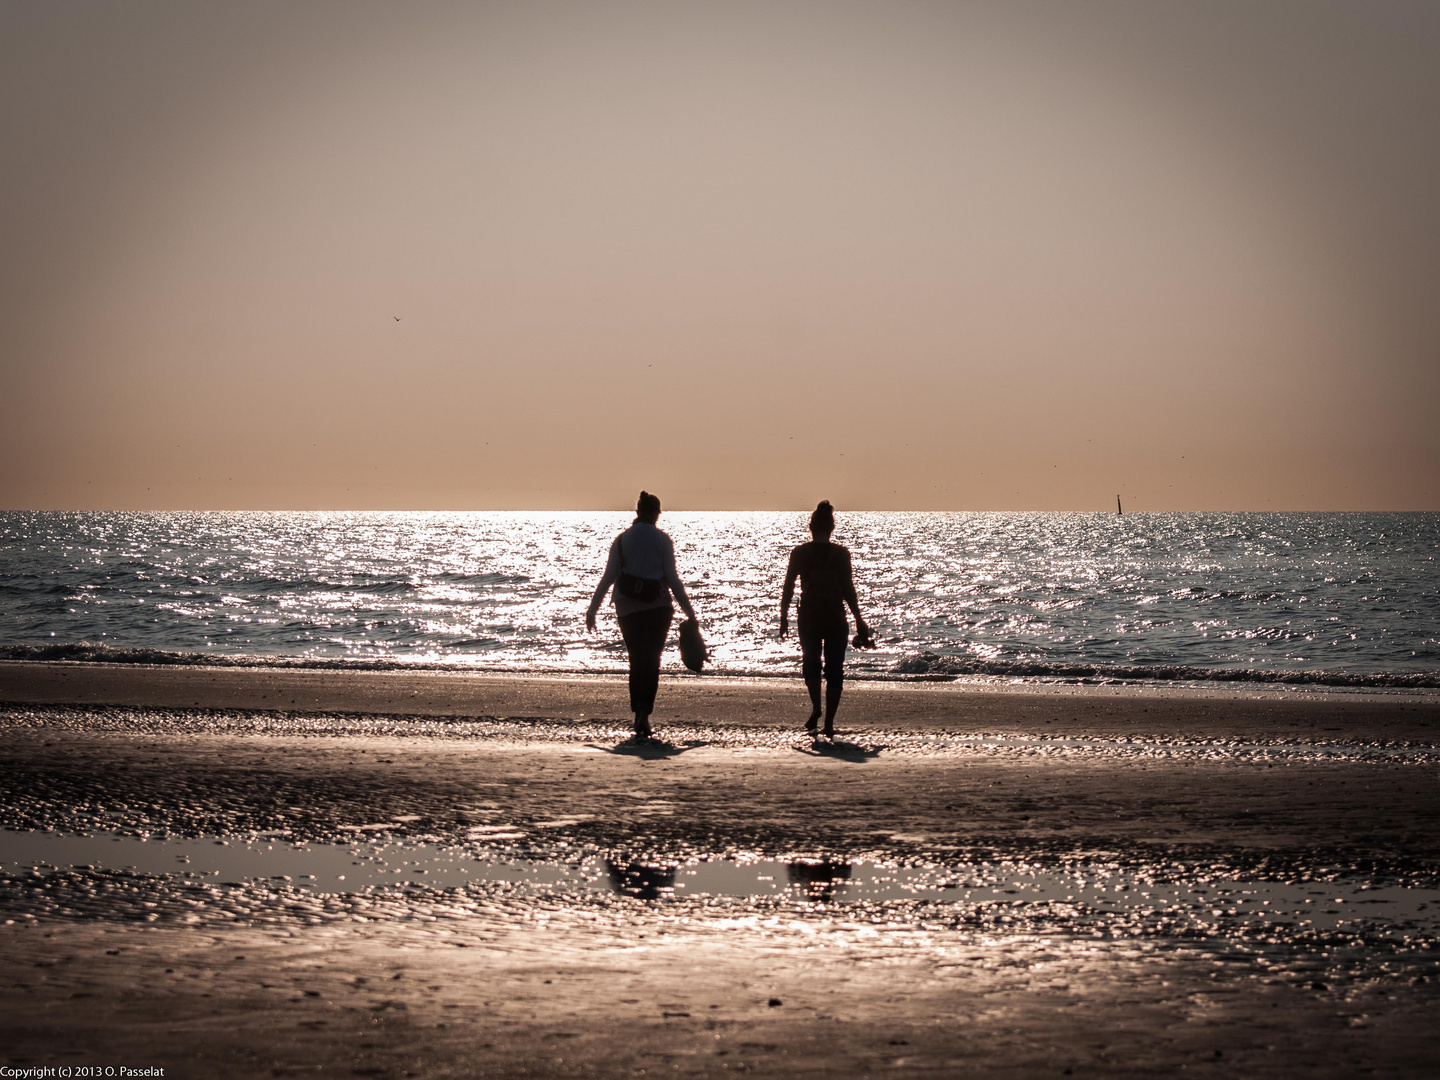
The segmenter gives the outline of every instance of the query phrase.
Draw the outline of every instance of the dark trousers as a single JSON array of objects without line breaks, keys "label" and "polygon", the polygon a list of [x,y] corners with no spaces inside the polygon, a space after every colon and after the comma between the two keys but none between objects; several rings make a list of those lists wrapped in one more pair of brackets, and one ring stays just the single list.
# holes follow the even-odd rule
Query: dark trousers
[{"label": "dark trousers", "polygon": [[799,637],[802,650],[802,676],[817,702],[822,673],[827,684],[836,688],[838,701],[838,690],[843,682],[843,666],[848,643],[849,629],[845,621],[827,625],[815,626],[801,623],[799,627]]},{"label": "dark trousers", "polygon": [[669,607],[645,610],[622,616],[618,620],[629,658],[629,687],[632,712],[647,715],[653,712],[658,685],[661,659],[673,617],[673,610]]}]

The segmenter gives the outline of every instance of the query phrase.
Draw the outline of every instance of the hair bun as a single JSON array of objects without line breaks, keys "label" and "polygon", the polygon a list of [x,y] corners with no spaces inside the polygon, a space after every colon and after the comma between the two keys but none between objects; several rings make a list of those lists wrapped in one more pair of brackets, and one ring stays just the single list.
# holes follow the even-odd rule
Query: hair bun
[{"label": "hair bun", "polygon": [[835,523],[833,508],[829,500],[822,500],[817,506],[810,518],[810,528],[812,532],[833,532]]}]

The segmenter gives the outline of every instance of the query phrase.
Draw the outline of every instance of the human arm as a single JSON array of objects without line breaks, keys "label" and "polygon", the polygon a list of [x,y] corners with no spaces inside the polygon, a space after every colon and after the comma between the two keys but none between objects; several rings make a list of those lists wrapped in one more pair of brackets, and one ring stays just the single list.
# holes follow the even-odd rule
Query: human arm
[{"label": "human arm", "polygon": [[788,562],[782,590],[779,637],[784,638],[788,631],[788,612],[793,599],[795,582],[798,572],[795,553],[793,550]]},{"label": "human arm", "polygon": [[676,567],[673,544],[669,542],[667,537],[664,554],[664,560],[665,580],[676,600],[689,619],[696,620],[696,615],[680,578]]},{"label": "human arm", "polygon": [[621,564],[620,537],[617,536],[610,548],[605,569],[593,595],[586,613],[585,622],[587,630],[596,630],[596,617],[600,606],[611,587],[619,577]]}]

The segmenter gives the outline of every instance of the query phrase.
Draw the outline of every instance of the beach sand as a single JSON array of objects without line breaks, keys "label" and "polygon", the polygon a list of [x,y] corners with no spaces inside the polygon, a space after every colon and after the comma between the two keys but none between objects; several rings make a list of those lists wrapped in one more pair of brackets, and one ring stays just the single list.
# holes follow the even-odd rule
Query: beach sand
[{"label": "beach sand", "polygon": [[[655,720],[667,746],[626,748],[624,680],[289,669],[0,664],[0,822],[10,829],[113,830],[225,837],[280,831],[319,843],[367,834],[461,845],[501,833],[509,857],[552,859],[577,850],[651,864],[724,856],[953,865],[1110,866],[1143,876],[1324,881],[1338,873],[1393,886],[1434,888],[1440,865],[1440,703],[1416,698],[1062,688],[991,691],[940,684],[856,683],[847,688],[837,748],[814,749],[795,730],[807,711],[799,683],[665,677]],[[71,876],[39,886],[7,878],[0,950],[0,1057],[9,1065],[165,1066],[167,1075],[873,1075],[900,1070],[938,1075],[1423,1075],[1440,1061],[1440,961],[1426,935],[1239,931],[1218,913],[1214,933],[1169,933],[1158,922],[1071,920],[1063,909],[954,917],[910,906],[482,897],[468,907],[430,898],[407,919],[336,904],[275,902],[227,913],[222,902]]]}]

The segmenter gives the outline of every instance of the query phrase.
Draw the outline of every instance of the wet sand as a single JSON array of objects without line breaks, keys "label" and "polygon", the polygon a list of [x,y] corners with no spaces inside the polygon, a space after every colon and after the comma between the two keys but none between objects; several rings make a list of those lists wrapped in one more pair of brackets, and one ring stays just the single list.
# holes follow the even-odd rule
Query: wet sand
[{"label": "wet sand", "polygon": [[[1075,690],[988,692],[948,686],[855,684],[846,691],[839,747],[817,751],[795,733],[805,702],[796,683],[666,678],[657,721],[669,745],[639,752],[622,745],[625,696],[620,680],[469,677],[454,674],[0,664],[0,823],[7,828],[239,837],[269,832],[323,843],[364,835],[493,848],[513,858],[557,859],[581,852],[654,865],[717,856],[967,864],[988,860],[1062,867],[1101,864],[1170,879],[1353,880],[1434,888],[1440,869],[1440,703],[1413,699]],[[404,918],[286,896],[227,910],[221,898],[72,872],[39,880],[11,874],[0,889],[0,1057],[8,1064],[164,1065],[171,1075],[790,1075],[868,1075],[900,1069],[943,1075],[1327,1075],[1421,1075],[1440,1058],[1434,1017],[1440,961],[1428,931],[1251,931],[1217,914],[1213,932],[1175,934],[1160,920],[1080,920],[1061,907],[976,915],[953,906],[679,901],[429,897]]]},{"label": "wet sand", "polygon": [[[953,730],[1047,734],[1060,729],[1068,734],[1113,737],[1142,733],[1179,737],[1229,738],[1263,736],[1345,739],[1433,739],[1440,735],[1440,695],[1388,698],[1308,692],[1048,686],[978,689],[949,682],[872,682],[848,681],[841,723],[856,731],[896,728],[912,731]],[[201,667],[0,661],[0,701],[230,710],[270,710],[437,717],[526,717],[629,720],[623,678],[482,675],[440,671],[415,672],[243,667]],[[791,728],[809,712],[799,680],[719,679],[669,673],[657,703],[656,723],[694,722]]]}]

